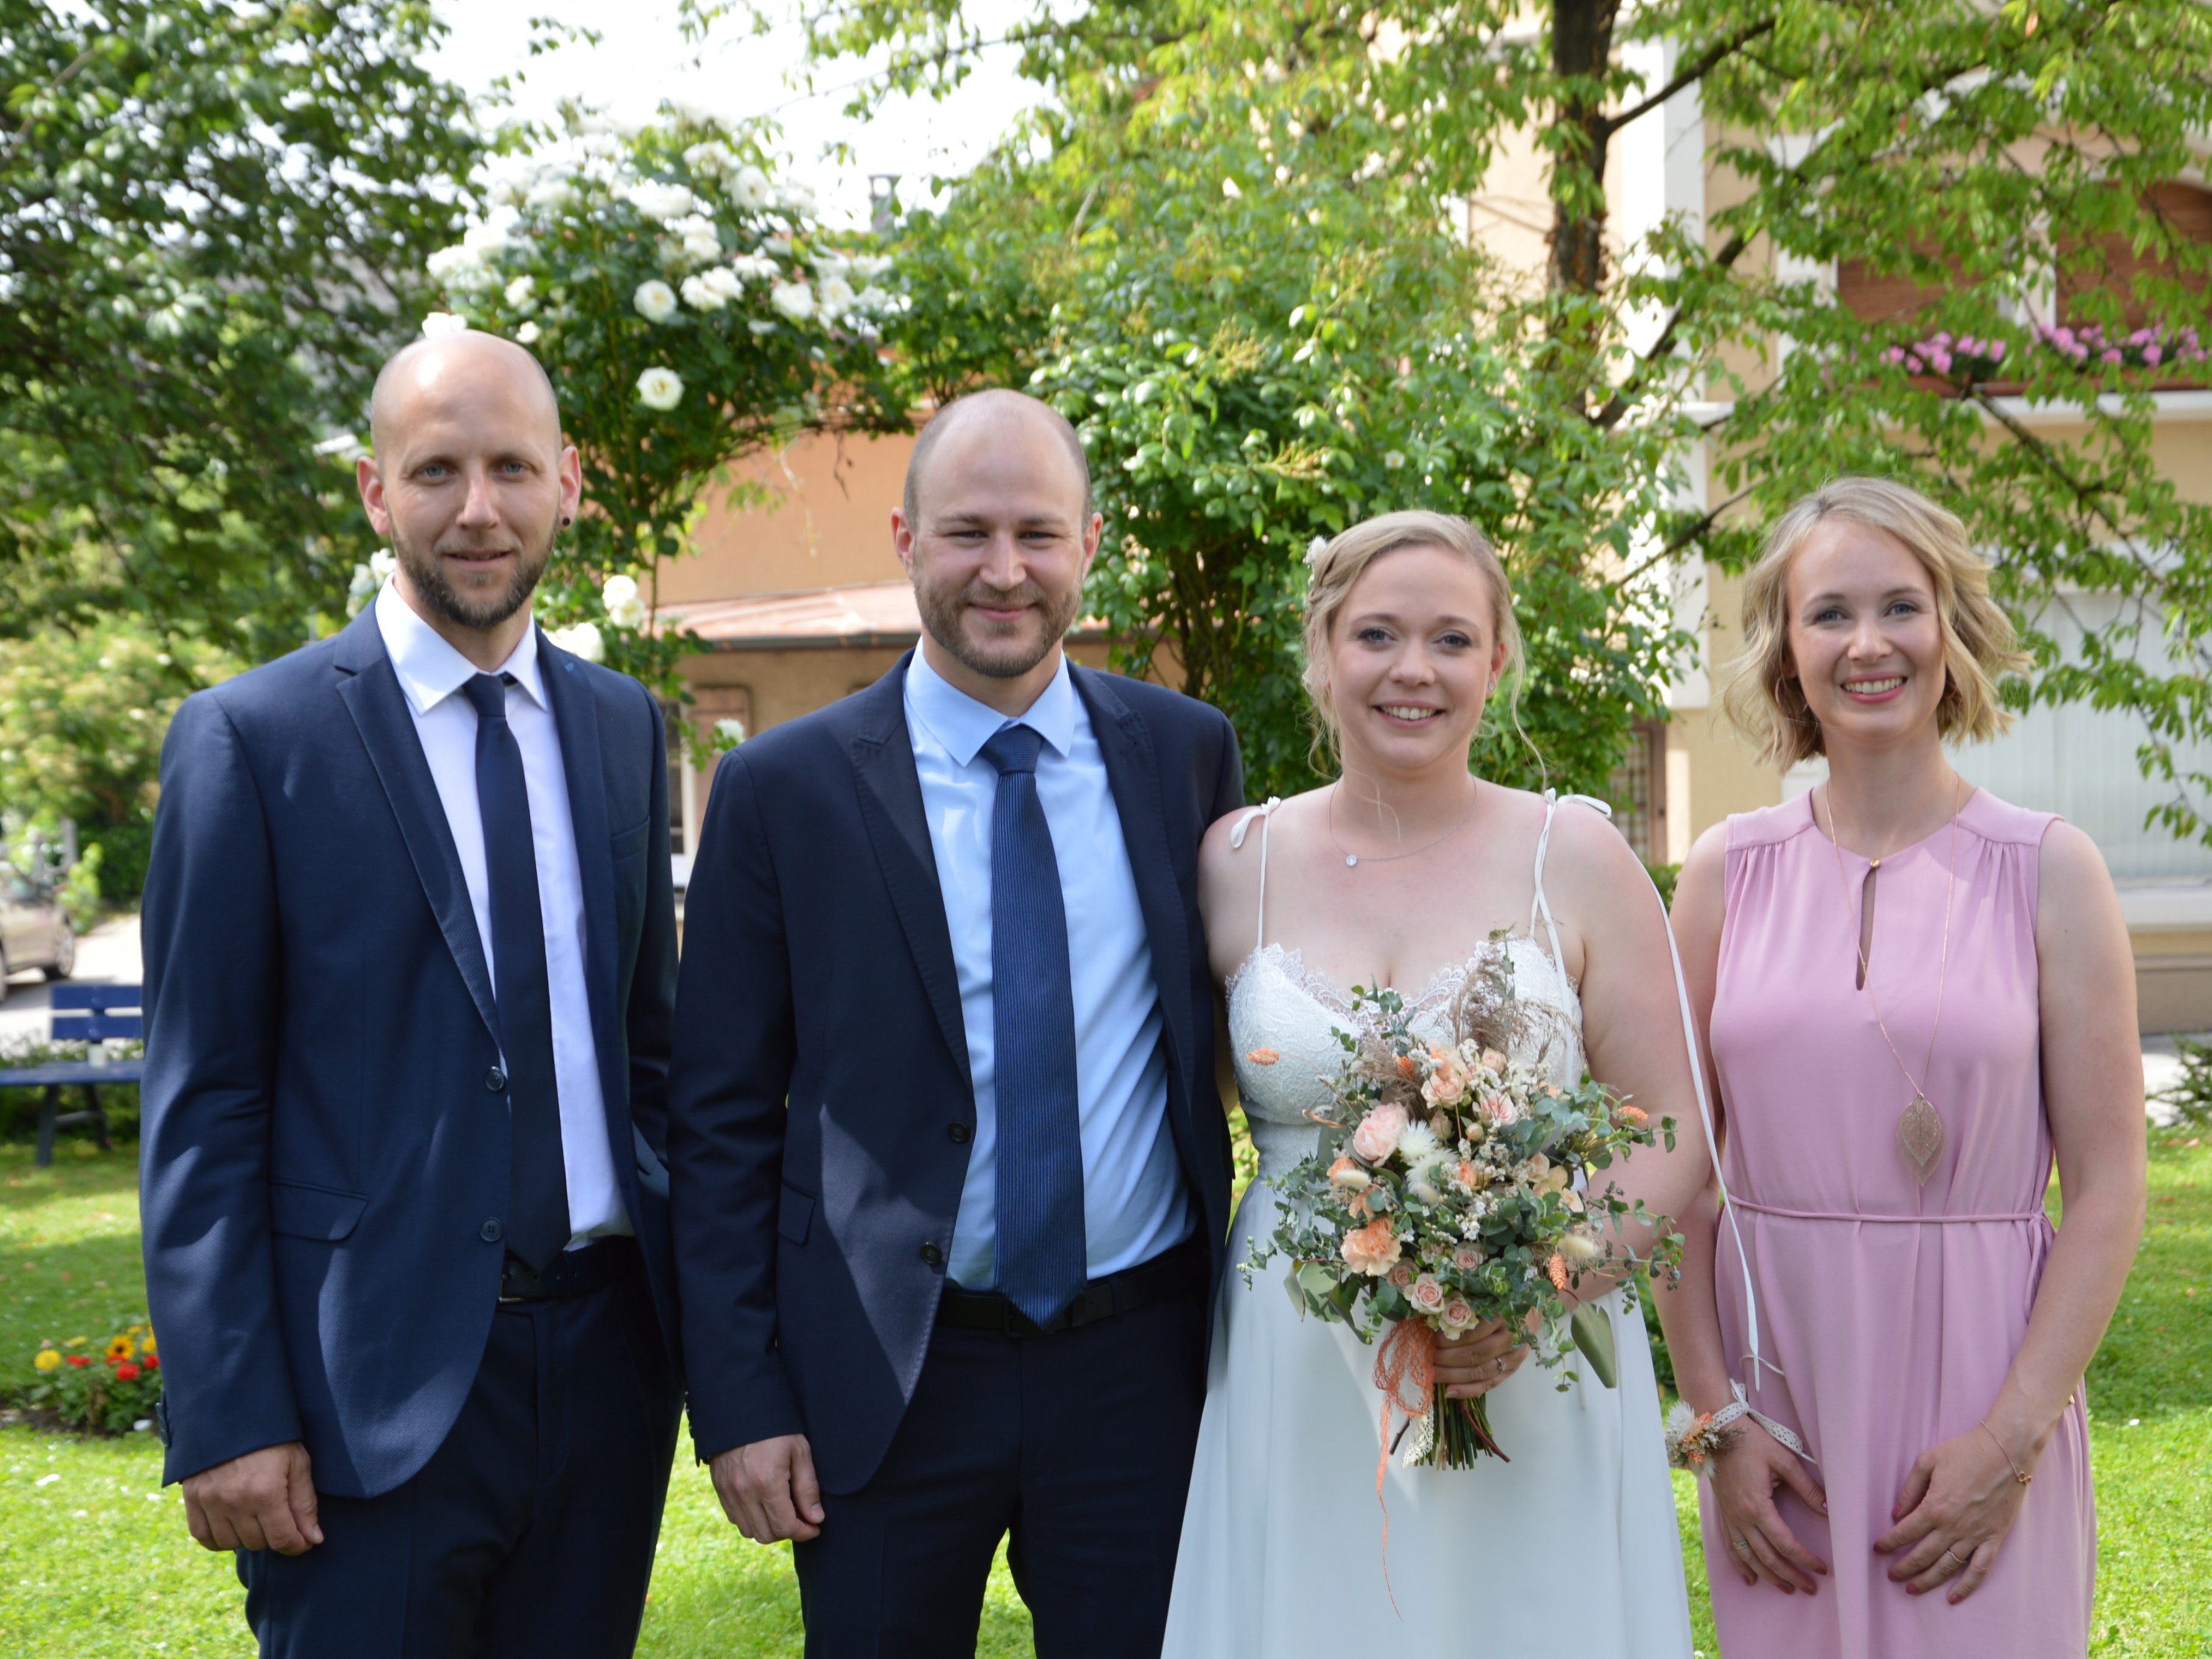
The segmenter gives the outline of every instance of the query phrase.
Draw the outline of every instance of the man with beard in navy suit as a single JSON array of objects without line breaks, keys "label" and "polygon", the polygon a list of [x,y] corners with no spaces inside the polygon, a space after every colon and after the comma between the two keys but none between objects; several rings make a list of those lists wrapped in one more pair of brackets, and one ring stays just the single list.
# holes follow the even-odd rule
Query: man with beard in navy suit
[{"label": "man with beard in navy suit", "polygon": [[924,621],[922,642],[873,688],[757,737],[720,763],[690,888],[671,1108],[671,1188],[695,1435],[731,1520],[759,1542],[795,1538],[810,1656],[972,1654],[988,1571],[1003,1536],[1046,1659],[1158,1653],[1204,1389],[1208,1288],[1220,1268],[1229,1213],[1230,1143],[1213,1079],[1213,998],[1196,908],[1196,851],[1207,824],[1242,802],[1237,744],[1219,712],[1157,686],[1071,665],[1062,648],[1101,531],[1081,445],[1064,418],[1033,398],[994,391],[950,404],[923,430],[891,527]]},{"label": "man with beard in navy suit", "polygon": [[398,567],[373,605],[340,634],[187,700],[168,732],[143,917],[147,1042],[142,1182],[148,1288],[164,1361],[163,1440],[196,1539],[234,1552],[262,1653],[316,1659],[629,1655],[635,1646],[673,1448],[681,1394],[661,1160],[675,951],[662,717],[641,685],[559,650],[533,625],[528,603],[559,531],[577,512],[580,475],[544,371],[519,345],[471,332],[411,345],[386,366],[373,404],[375,455],[358,465],[362,502]]}]

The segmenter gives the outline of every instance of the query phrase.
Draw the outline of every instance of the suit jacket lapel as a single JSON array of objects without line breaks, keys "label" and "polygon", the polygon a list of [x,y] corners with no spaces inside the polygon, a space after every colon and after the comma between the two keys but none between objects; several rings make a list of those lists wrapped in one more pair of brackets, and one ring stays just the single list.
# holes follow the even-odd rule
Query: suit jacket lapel
[{"label": "suit jacket lapel", "polygon": [[957,973],[904,708],[903,689],[909,653],[866,693],[860,727],[850,745],[863,819],[931,1006],[961,1077],[969,1078],[969,1056],[959,999]]},{"label": "suit jacket lapel", "polygon": [[343,632],[335,661],[338,694],[353,718],[395,817],[439,927],[484,1024],[496,1042],[500,1030],[492,988],[458,852],[407,705],[375,622],[372,605]]},{"label": "suit jacket lapel", "polygon": [[541,631],[538,643],[542,677],[559,735],[585,912],[585,973],[610,1138],[618,1170],[629,1166],[629,1136],[627,1079],[621,1075],[622,1027],[615,1004],[615,971],[617,956],[610,829],[596,698],[576,659],[552,646]]},{"label": "suit jacket lapel", "polygon": [[1182,1068],[1195,1051],[1190,1006],[1188,937],[1190,903],[1177,881],[1167,838],[1158,763],[1146,726],[1114,691],[1110,677],[1070,664],[1073,681],[1085,702],[1102,750],[1139,894],[1173,1060]]}]

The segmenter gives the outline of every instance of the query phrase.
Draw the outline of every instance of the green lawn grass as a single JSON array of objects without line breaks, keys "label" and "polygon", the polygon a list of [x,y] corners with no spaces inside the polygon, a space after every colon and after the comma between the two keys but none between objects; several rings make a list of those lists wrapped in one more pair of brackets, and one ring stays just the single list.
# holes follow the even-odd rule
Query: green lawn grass
[{"label": "green lawn grass", "polygon": [[[2090,1375],[2093,1446],[2100,1501],[2100,1570],[2093,1653],[2100,1659],[2212,1659],[2212,1149],[2153,1142],[2151,1229],[2128,1292]],[[210,1556],[190,1541],[176,1493],[160,1491],[160,1452],[149,1436],[93,1440],[0,1426],[0,1647],[10,1659],[142,1659],[149,1653],[241,1659],[252,1651],[228,1558]],[[42,1338],[102,1337],[143,1308],[137,1254],[134,1161],[129,1152],[78,1158],[67,1145],[52,1170],[33,1170],[27,1148],[0,1146],[0,1391],[29,1380],[31,1355]],[[801,1650],[798,1600],[787,1550],[758,1550],[726,1527],[687,1445],[676,1467],[640,1653],[661,1659],[798,1655]],[[1031,1654],[1028,1622],[1001,1560],[990,1588],[979,1653],[997,1659]],[[1676,1477],[1698,1645],[1715,1654],[1697,1541],[1694,1490]]]}]

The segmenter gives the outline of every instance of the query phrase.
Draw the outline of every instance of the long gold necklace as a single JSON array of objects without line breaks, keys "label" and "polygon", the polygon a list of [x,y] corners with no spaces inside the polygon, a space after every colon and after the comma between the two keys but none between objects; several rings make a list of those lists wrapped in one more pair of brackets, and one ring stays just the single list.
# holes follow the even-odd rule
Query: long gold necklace
[{"label": "long gold necklace", "polygon": [[[1871,982],[1869,967],[1871,924],[1881,857],[1871,858],[1862,890],[1856,939],[1858,988],[1865,992],[1878,1029],[1914,1096],[1896,1125],[1896,1138],[1899,1149],[1923,1187],[1933,1173],[1947,1139],[1943,1121],[1926,1096],[1924,1082],[1930,1072],[1948,979],[1948,957],[1955,885],[1958,823],[1963,808],[1964,787],[1960,778],[1955,793],[1950,837],[1950,864],[1935,1015],[1919,1079],[1914,1077],[1888,1033]],[[1852,919],[1850,896],[1831,800],[1827,836],[1834,853],[1847,922]],[[1815,826],[1820,828],[1816,801]]]}]

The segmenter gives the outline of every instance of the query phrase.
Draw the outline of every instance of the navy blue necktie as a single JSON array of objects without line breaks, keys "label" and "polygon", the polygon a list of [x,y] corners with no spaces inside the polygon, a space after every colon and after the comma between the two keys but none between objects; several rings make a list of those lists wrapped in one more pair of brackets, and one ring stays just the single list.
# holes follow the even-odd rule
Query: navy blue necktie
[{"label": "navy blue necktie", "polygon": [[1066,921],[1052,838],[1036,790],[1035,773],[1042,738],[1036,730],[1017,725],[1002,730],[982,746],[981,754],[998,770],[991,842],[995,1127],[996,1267],[999,1287],[1020,1311],[1039,1324],[1047,1323],[1073,1301],[1086,1282],[1086,1249],[1074,1022]]},{"label": "navy blue necktie", "polygon": [[534,1270],[541,1270],[564,1249],[570,1237],[543,924],[529,802],[520,750],[507,717],[506,688],[512,676],[478,673],[462,688],[477,711],[476,774],[490,898],[491,949],[512,1135],[507,1250]]}]

